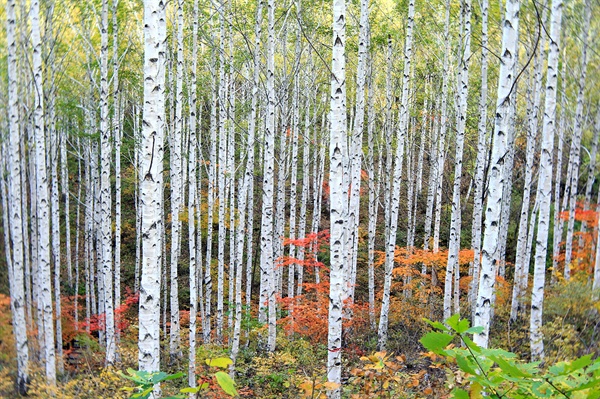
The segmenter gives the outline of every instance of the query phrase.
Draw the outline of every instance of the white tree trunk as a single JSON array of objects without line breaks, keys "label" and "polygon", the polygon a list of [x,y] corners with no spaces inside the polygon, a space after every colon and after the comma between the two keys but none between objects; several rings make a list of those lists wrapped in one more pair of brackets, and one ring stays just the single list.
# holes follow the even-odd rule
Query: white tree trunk
[{"label": "white tree trunk", "polygon": [[43,77],[43,70],[40,28],[40,17],[39,0],[34,0],[31,4],[30,14],[31,30],[31,41],[33,50],[32,65],[33,79],[35,98],[33,116],[35,144],[36,217],[37,227],[37,260],[38,268],[36,273],[38,284],[38,305],[42,311],[42,332],[44,341],[41,347],[44,361],[47,382],[51,385],[56,385],[56,362],[54,340],[52,293],[50,262],[50,233],[49,228],[50,210],[46,155],[44,112]]},{"label": "white tree trunk", "polygon": [[461,215],[462,211],[460,203],[462,168],[462,162],[464,147],[467,112],[469,62],[471,55],[470,43],[471,39],[471,0],[463,0],[461,6],[462,36],[460,40],[460,46],[461,56],[458,74],[457,117],[455,163],[451,218],[450,235],[448,247],[448,258],[446,272],[444,291],[444,320],[451,316],[452,281],[453,273],[458,281],[459,275],[459,268],[458,255],[460,248],[461,224]]},{"label": "white tree trunk", "polygon": [[208,207],[207,212],[208,216],[207,225],[206,268],[205,266],[204,282],[205,304],[205,316],[203,320],[203,338],[205,343],[211,342],[211,324],[212,308],[211,304],[212,298],[212,278],[211,273],[213,232],[214,210],[214,204],[217,188],[217,113],[217,95],[215,57],[212,57],[211,67],[212,71],[211,88],[212,94],[210,124],[211,144],[209,157],[210,161],[208,176]]},{"label": "white tree trunk", "polygon": [[586,0],[584,15],[584,25],[582,29],[582,37],[583,45],[581,57],[581,73],[579,77],[579,83],[574,125],[569,158],[569,166],[571,170],[571,179],[566,183],[570,185],[569,194],[569,217],[567,225],[567,231],[565,249],[565,257],[564,276],[566,280],[570,280],[571,268],[571,263],[573,256],[573,242],[576,205],[580,163],[580,151],[584,120],[583,109],[588,60],[587,54],[588,50],[588,42],[591,13],[591,5],[589,0]]},{"label": "white tree trunk", "polygon": [[275,351],[275,274],[273,252],[274,243],[273,230],[274,153],[275,103],[274,74],[275,63],[274,58],[274,12],[275,4],[274,0],[268,0],[268,14],[267,70],[267,106],[265,131],[263,141],[264,145],[263,156],[264,160],[261,232],[261,252],[260,269],[261,273],[260,288],[259,321],[263,323],[267,322],[267,312],[268,314],[268,351]]},{"label": "white tree trunk", "polygon": [[[264,0],[259,0],[257,4],[254,45],[253,70],[252,90],[251,111],[248,132],[249,138],[255,136],[256,132],[256,123],[258,116],[258,96],[260,81],[260,48],[262,33],[263,10]],[[246,304],[250,312],[253,270],[253,250],[252,250],[254,238],[253,230],[254,212],[254,179],[250,179],[248,183],[248,210],[247,233],[249,236],[246,253],[247,257],[246,268]],[[254,150],[256,146],[255,141],[248,141],[251,148],[248,154],[248,168],[253,174],[255,169]]]},{"label": "white tree trunk", "polygon": [[[375,121],[373,83],[373,63],[371,57],[369,57],[368,68],[368,96],[367,101],[368,105],[367,118],[367,139],[368,147],[366,161],[368,180],[369,195],[368,200],[368,211],[369,215],[368,228],[368,282],[369,304],[369,320],[372,331],[376,329],[375,302],[375,273],[374,269],[375,243],[379,205],[380,181],[379,176],[375,176],[374,136]],[[379,160],[379,169],[381,169],[381,160]]]},{"label": "white tree trunk", "polygon": [[163,206],[162,186],[163,182],[162,173],[163,169],[165,108],[164,98],[165,76],[165,55],[166,27],[165,4],[157,0],[144,0],[144,100],[140,162],[140,183],[142,215],[142,271],[139,302],[139,369],[150,372],[158,371],[160,367],[160,333],[159,329],[160,309],[160,273],[162,261],[162,237],[163,229],[161,217]]},{"label": "white tree trunk", "polygon": [[[349,166],[346,113],[346,64],[345,53],[346,31],[346,7],[345,0],[333,0],[333,42],[331,76],[330,135],[329,155],[330,159],[329,184],[330,188],[330,248],[331,252],[330,269],[330,281],[328,327],[328,352],[327,377],[329,381],[341,385],[342,315],[344,301],[347,297],[344,276],[349,272],[346,243],[346,239],[348,232],[348,208]],[[340,398],[341,390],[339,387],[329,392],[328,398]]]},{"label": "white tree trunk", "polygon": [[6,245],[5,249],[8,262],[12,322],[17,358],[17,378],[16,383],[17,391],[21,396],[27,393],[29,378],[29,347],[27,337],[25,282],[25,243],[23,239],[24,222],[22,210],[22,200],[25,189],[22,185],[21,177],[19,115],[19,100],[17,78],[18,68],[17,64],[16,7],[15,0],[8,0],[6,7],[6,33],[8,56],[8,66],[7,70],[8,78],[8,141],[7,150],[2,157],[7,164],[2,166],[3,171],[5,165],[8,169],[8,196],[2,195],[8,202],[8,207],[3,201],[4,213],[6,222],[4,228],[5,237],[8,241],[9,233],[12,247]]},{"label": "white tree trunk", "polygon": [[[118,53],[118,22],[117,18],[118,4],[118,0],[113,0],[112,14],[113,42],[113,112],[112,125],[115,144],[115,242],[114,265],[114,305],[116,310],[120,306],[121,302],[121,239],[122,233],[121,223],[122,219],[121,206],[121,199],[122,195],[121,184],[121,157],[122,135],[123,106],[119,90],[119,83],[118,74],[119,70]],[[117,341],[119,332],[117,327],[115,332],[117,335]]]},{"label": "white tree trunk", "polygon": [[105,315],[106,347],[106,364],[111,365],[115,362],[116,350],[114,314],[112,254],[112,203],[111,184],[110,180],[112,148],[111,143],[112,139],[109,126],[108,59],[108,0],[103,0],[102,5],[101,25],[100,88],[100,155],[101,159],[100,172],[100,213],[101,235],[102,285],[104,289],[103,303]]},{"label": "white tree trunk", "polygon": [[[443,185],[444,167],[446,153],[445,148],[446,144],[447,122],[448,74],[450,73],[443,73],[442,80],[442,93],[441,104],[440,129],[437,153],[437,164],[436,179],[437,185],[435,197],[435,217],[432,249],[435,254],[439,251],[439,242],[441,218],[442,189]],[[446,0],[446,12],[444,34],[444,41],[445,47],[443,65],[443,71],[449,71],[450,63],[450,34],[449,30],[450,24],[450,0]]]},{"label": "white tree trunk", "polygon": [[[564,224],[560,217],[561,209],[561,198],[560,193],[562,173],[563,151],[564,142],[565,122],[564,112],[566,103],[564,89],[561,92],[561,98],[560,115],[558,118],[558,124],[557,128],[558,132],[558,139],[556,159],[556,170],[554,184],[555,197],[554,198],[554,218],[553,241],[552,269],[551,278],[551,284],[555,283],[557,278],[559,262],[558,258],[560,251],[560,244],[562,240]],[[566,70],[565,63],[563,63],[563,67],[562,76],[566,76]]]},{"label": "white tree trunk", "polygon": [[177,0],[177,48],[176,71],[175,100],[175,112],[174,129],[170,137],[170,160],[171,206],[171,241],[170,264],[170,322],[171,322],[169,347],[170,363],[181,357],[180,342],[180,321],[178,292],[178,268],[180,252],[181,221],[180,216],[182,208],[182,189],[183,185],[182,178],[182,153],[183,117],[182,113],[183,105],[183,0]]},{"label": "white tree trunk", "polygon": [[550,222],[550,207],[552,183],[552,154],[553,150],[556,118],[556,98],[558,79],[558,61],[559,57],[562,11],[563,4],[561,0],[553,0],[551,10],[550,43],[548,55],[544,113],[542,131],[542,144],[540,162],[540,169],[538,177],[538,201],[540,206],[537,233],[533,283],[531,303],[530,328],[530,339],[532,360],[542,360],[544,356],[543,336],[541,331],[545,278],[548,234]]},{"label": "white tree trunk", "polygon": [[399,213],[400,191],[401,185],[404,148],[408,130],[409,104],[409,80],[411,68],[412,56],[412,46],[415,10],[414,5],[414,0],[409,0],[404,55],[404,61],[403,82],[401,102],[399,112],[399,123],[397,135],[397,143],[393,176],[393,181],[392,192],[390,202],[390,219],[388,236],[386,238],[386,250],[383,295],[378,330],[378,346],[379,350],[385,350],[387,344],[389,308],[390,306],[390,294],[392,279],[392,272],[394,264],[394,258],[396,243],[396,237]]},{"label": "white tree trunk", "polygon": [[[198,265],[202,265],[197,258],[198,252],[196,246],[196,211],[199,207],[197,188],[197,167],[196,155],[198,151],[197,130],[197,82],[198,44],[198,23],[199,11],[198,0],[194,0],[193,6],[192,25],[192,64],[190,72],[189,107],[190,107],[189,120],[188,183],[188,208],[189,274],[190,304],[189,315],[190,315],[189,336],[188,379],[189,387],[196,387],[196,343],[198,295]],[[198,233],[198,245],[202,236]]]},{"label": "white tree trunk", "polygon": [[481,233],[483,208],[484,178],[484,170],[486,161],[487,149],[487,102],[488,84],[487,80],[488,72],[488,0],[482,0],[481,5],[481,88],[479,104],[478,140],[477,149],[476,168],[474,180],[474,196],[473,213],[472,236],[472,246],[474,253],[472,277],[469,294],[469,302],[471,305],[471,316],[474,317],[478,286],[481,257]]},{"label": "white tree trunk", "polygon": [[502,50],[501,64],[499,74],[498,93],[496,105],[496,114],[490,166],[489,189],[487,204],[485,214],[485,225],[482,252],[481,272],[474,321],[474,326],[484,326],[484,331],[480,334],[475,334],[473,341],[484,348],[488,345],[491,314],[491,305],[493,300],[495,283],[495,268],[499,258],[498,249],[498,241],[501,228],[508,228],[500,225],[503,190],[511,187],[504,187],[504,157],[508,149],[508,137],[513,108],[511,104],[512,98],[511,93],[513,89],[517,63],[519,15],[520,3],[516,0],[509,0],[506,4],[506,12],[503,23]]},{"label": "white tree trunk", "polygon": [[224,311],[223,307],[225,255],[225,240],[226,236],[225,215],[227,200],[226,176],[227,150],[227,136],[226,121],[228,120],[227,113],[227,77],[225,71],[225,43],[226,39],[225,34],[225,1],[223,0],[218,7],[220,30],[219,55],[219,129],[217,177],[218,195],[218,220],[219,224],[218,233],[218,245],[217,296],[216,333],[217,343],[222,343],[222,337],[223,319]]},{"label": "white tree trunk", "polygon": [[[519,225],[514,272],[513,287],[510,318],[514,321],[522,310],[521,305],[522,298],[527,288],[527,282],[529,271],[529,264],[525,259],[530,259],[527,255],[531,249],[528,244],[528,221],[530,205],[531,187],[533,175],[533,165],[536,145],[538,125],[538,117],[541,99],[542,73],[542,54],[543,50],[539,50],[535,55],[533,98],[531,106],[529,110],[529,117],[527,133],[526,156],[525,173],[522,197],[522,202]],[[545,48],[545,40],[541,39],[541,49]],[[546,17],[542,19],[546,22]]]}]

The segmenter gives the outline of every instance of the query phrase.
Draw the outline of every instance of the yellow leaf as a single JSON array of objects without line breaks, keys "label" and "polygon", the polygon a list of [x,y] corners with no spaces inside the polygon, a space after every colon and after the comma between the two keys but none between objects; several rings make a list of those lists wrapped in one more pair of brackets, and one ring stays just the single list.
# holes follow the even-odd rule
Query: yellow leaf
[{"label": "yellow leaf", "polygon": [[330,381],[323,383],[323,387],[327,390],[333,390],[338,389],[341,385],[341,384],[333,382],[328,382]]}]

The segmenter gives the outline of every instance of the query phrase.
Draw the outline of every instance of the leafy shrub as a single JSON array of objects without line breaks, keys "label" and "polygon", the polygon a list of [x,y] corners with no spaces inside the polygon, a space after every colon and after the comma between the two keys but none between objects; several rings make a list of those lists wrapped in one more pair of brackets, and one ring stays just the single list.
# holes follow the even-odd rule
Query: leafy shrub
[{"label": "leafy shrub", "polygon": [[[426,321],[438,331],[428,333],[420,340],[425,347],[437,355],[446,357],[451,363],[456,362],[460,373],[466,377],[461,381],[457,379],[453,393],[455,398],[483,398],[484,394],[491,398],[600,398],[600,359],[593,360],[590,354],[571,361],[559,362],[545,369],[541,368],[539,362],[527,363],[521,361],[514,353],[499,349],[481,348],[469,338],[469,334],[483,332],[483,327],[469,327],[469,321],[455,315],[446,320],[447,327],[441,323]],[[464,347],[456,348],[452,342],[458,339]]]}]

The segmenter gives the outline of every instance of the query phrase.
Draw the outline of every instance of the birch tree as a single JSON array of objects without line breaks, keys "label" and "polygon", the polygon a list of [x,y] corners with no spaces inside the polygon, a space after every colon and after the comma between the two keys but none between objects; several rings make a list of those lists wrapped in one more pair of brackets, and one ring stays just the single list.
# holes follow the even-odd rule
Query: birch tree
[{"label": "birch tree", "polygon": [[52,293],[50,262],[50,233],[49,228],[50,210],[46,155],[46,140],[44,116],[43,76],[42,45],[40,31],[40,13],[39,0],[34,0],[31,4],[30,13],[32,54],[32,65],[34,92],[34,102],[33,119],[34,127],[36,202],[37,242],[37,256],[38,268],[36,272],[38,284],[38,305],[42,312],[41,328],[43,339],[42,350],[45,366],[45,371],[47,382],[52,385],[56,385],[56,362],[54,340]]},{"label": "birch tree", "polygon": [[414,5],[414,0],[409,0],[408,7],[408,12],[404,54],[404,64],[402,94],[399,112],[399,124],[397,134],[397,143],[395,159],[395,165],[393,173],[393,184],[390,204],[391,208],[388,235],[386,239],[385,273],[384,278],[383,295],[378,330],[378,346],[379,350],[385,350],[387,343],[388,322],[390,302],[390,294],[396,242],[396,237],[399,212],[400,192],[404,147],[408,129],[409,81],[412,56],[412,46],[415,10]]},{"label": "birch tree", "polygon": [[6,7],[6,32],[8,56],[8,150],[5,158],[8,169],[8,206],[4,206],[4,214],[7,218],[9,223],[9,229],[4,231],[7,238],[10,233],[11,248],[7,245],[5,249],[7,257],[10,261],[8,265],[12,323],[15,340],[17,359],[17,392],[23,396],[27,393],[29,378],[29,346],[27,340],[25,282],[24,258],[25,244],[23,237],[23,217],[21,205],[22,196],[20,151],[19,104],[17,80],[18,68],[17,64],[16,5],[15,0],[8,0]]},{"label": "birch tree", "polygon": [[161,215],[163,206],[162,185],[164,127],[165,115],[164,93],[165,81],[165,56],[166,26],[165,3],[158,0],[144,0],[144,97],[140,167],[140,183],[142,216],[142,271],[139,302],[139,369],[150,372],[158,371],[160,367],[160,333],[159,328],[160,306],[160,272],[162,260],[162,224]]},{"label": "birch tree", "polygon": [[102,268],[102,282],[104,289],[104,303],[106,339],[106,364],[111,365],[115,362],[116,348],[114,315],[112,257],[112,199],[110,179],[112,150],[109,123],[109,116],[108,69],[108,0],[103,0],[101,13],[101,36],[100,69],[100,155],[101,159],[100,172],[100,209]]},{"label": "birch tree", "polygon": [[260,265],[261,271],[260,290],[259,321],[266,322],[268,317],[268,340],[267,347],[269,351],[274,351],[276,330],[275,321],[275,276],[273,252],[273,212],[274,170],[274,140],[275,118],[275,100],[274,77],[275,60],[274,43],[274,29],[275,25],[274,12],[275,4],[274,0],[269,0],[267,5],[268,19],[267,66],[267,78],[266,91],[267,101],[266,122],[263,140],[264,144],[263,155],[264,162],[261,231],[261,258]]},{"label": "birch tree", "polygon": [[183,184],[182,179],[182,153],[183,117],[182,113],[183,107],[183,0],[177,0],[177,47],[176,70],[175,101],[175,112],[174,129],[170,137],[170,161],[171,195],[171,234],[170,273],[170,319],[171,323],[169,347],[171,363],[181,356],[180,342],[178,278],[178,269],[180,250],[181,223],[180,216],[182,205]]},{"label": "birch tree", "polygon": [[[193,6],[192,39],[192,62],[190,73],[189,106],[190,106],[189,121],[188,196],[188,223],[189,255],[189,269],[190,309],[189,344],[188,383],[190,387],[196,387],[196,339],[198,304],[198,265],[203,264],[197,260],[196,235],[196,211],[199,207],[197,189],[197,165],[196,156],[198,151],[197,130],[197,85],[198,39],[199,0],[194,0]],[[198,245],[202,236],[198,233]]]},{"label": "birch tree", "polygon": [[482,0],[480,4],[481,10],[481,88],[479,102],[479,111],[478,134],[476,165],[474,181],[474,197],[473,210],[472,241],[471,245],[474,252],[472,271],[472,279],[469,292],[469,302],[471,303],[472,317],[474,314],[479,277],[481,254],[481,234],[483,206],[484,178],[484,170],[487,150],[486,146],[487,140],[487,104],[488,84],[487,80],[488,72],[488,8],[489,4],[488,0]]},{"label": "birch tree", "polygon": [[[462,211],[460,203],[462,168],[467,112],[468,82],[469,74],[469,62],[471,55],[470,45],[471,37],[471,0],[463,0],[461,4],[462,35],[461,40],[461,55],[458,76],[458,82],[456,136],[456,143],[454,177],[451,218],[450,235],[448,247],[448,258],[446,272],[444,291],[444,319],[451,317],[452,280],[453,274],[458,280],[459,270],[458,255],[460,248],[461,215]],[[453,311],[458,312],[459,308]]]},{"label": "birch tree", "polygon": [[565,257],[564,276],[566,280],[570,279],[570,271],[572,259],[575,213],[579,176],[580,160],[580,151],[584,120],[583,110],[588,60],[587,54],[588,50],[588,42],[591,14],[591,2],[586,0],[584,14],[584,24],[582,30],[582,36],[583,45],[581,57],[581,72],[579,78],[579,83],[572,140],[569,157],[570,179],[567,183],[569,186],[569,196],[568,201],[569,213],[565,249]]},{"label": "birch tree", "polygon": [[369,0],[361,0],[359,28],[358,59],[356,83],[356,99],[354,127],[349,143],[351,161],[350,168],[350,195],[348,219],[348,233],[346,245],[349,258],[351,262],[350,267],[350,272],[347,277],[347,283],[350,290],[350,296],[353,301],[354,297],[354,288],[356,279],[357,267],[359,223],[360,197],[362,149],[365,113],[365,95],[369,38]]},{"label": "birch tree", "polygon": [[[346,33],[346,5],[345,0],[333,0],[333,42],[331,72],[330,139],[329,151],[330,163],[329,177],[330,195],[330,248],[331,252],[330,269],[330,281],[328,327],[328,352],[327,373],[328,381],[341,385],[342,314],[343,303],[347,296],[344,275],[348,272],[347,243],[346,239],[348,232],[348,207],[349,165],[346,114],[346,60],[345,55]],[[336,399],[341,397],[341,391],[340,386],[329,392],[329,397]]]},{"label": "birch tree", "polygon": [[563,0],[552,0],[551,17],[545,96],[544,112],[542,129],[542,144],[538,182],[537,200],[540,205],[539,209],[532,293],[530,321],[530,339],[532,360],[543,360],[544,354],[544,349],[541,330],[545,279],[548,234],[550,222],[550,207],[552,183],[552,155],[554,140],[556,117],[556,96],[558,80],[558,63],[560,47],[560,36]]},{"label": "birch tree", "polygon": [[509,0],[506,4],[505,14],[502,25],[502,46],[496,107],[496,114],[490,164],[489,190],[485,214],[485,219],[481,268],[474,321],[474,325],[484,326],[483,332],[474,336],[474,342],[484,347],[488,345],[491,314],[491,306],[494,294],[496,269],[499,257],[498,239],[501,228],[508,228],[500,225],[501,211],[503,193],[505,183],[504,178],[504,157],[508,149],[508,140],[510,124],[513,97],[511,97],[515,82],[517,62],[519,17],[520,2],[516,0]]}]

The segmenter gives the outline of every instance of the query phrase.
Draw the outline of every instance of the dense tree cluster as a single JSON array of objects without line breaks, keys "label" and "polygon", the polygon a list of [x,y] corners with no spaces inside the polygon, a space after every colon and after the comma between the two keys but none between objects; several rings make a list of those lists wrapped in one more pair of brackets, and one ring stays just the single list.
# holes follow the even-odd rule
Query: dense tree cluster
[{"label": "dense tree cluster", "polygon": [[[6,1],[1,44],[0,182],[2,229],[0,289],[9,295],[17,358],[17,390],[27,392],[32,362],[43,365],[48,384],[55,384],[64,369],[63,347],[79,332],[95,338],[105,353],[105,366],[119,364],[124,309],[131,308],[131,293],[138,294],[138,367],[151,373],[187,359],[190,387],[196,387],[196,349],[204,343],[228,347],[233,374],[241,347],[256,339],[258,351],[275,352],[279,335],[302,334],[314,314],[326,316],[326,332],[313,325],[326,338],[329,397],[341,398],[347,335],[357,331],[363,320],[381,352],[390,349],[390,332],[403,323],[421,323],[423,316],[444,321],[457,312],[473,319],[475,343],[485,349],[493,338],[498,301],[508,304],[508,322],[527,330],[531,360],[544,360],[544,292],[571,278],[582,282],[596,299],[600,288],[600,193],[596,179],[600,128],[598,3],[587,0],[423,1],[201,0]],[[596,340],[587,347],[587,354],[599,350]],[[249,319],[265,327],[253,331]]]}]

